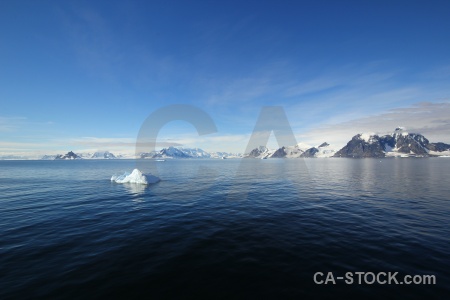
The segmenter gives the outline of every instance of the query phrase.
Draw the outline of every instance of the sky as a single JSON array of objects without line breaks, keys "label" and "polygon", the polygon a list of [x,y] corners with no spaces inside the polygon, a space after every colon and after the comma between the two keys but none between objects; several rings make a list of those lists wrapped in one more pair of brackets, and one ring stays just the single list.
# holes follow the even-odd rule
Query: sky
[{"label": "sky", "polygon": [[36,155],[107,150],[117,153],[133,153],[140,128],[152,113],[171,104],[185,104],[202,109],[212,118],[217,128],[215,133],[199,136],[193,125],[183,121],[173,121],[163,127],[158,136],[158,146],[176,145],[186,147],[199,147],[208,151],[244,152],[262,107],[267,106],[282,106],[297,140],[314,146],[325,141],[341,147],[354,135],[361,132],[389,132],[400,126],[423,134],[432,141],[450,142],[450,1],[19,1],[0,1],[0,155]]}]

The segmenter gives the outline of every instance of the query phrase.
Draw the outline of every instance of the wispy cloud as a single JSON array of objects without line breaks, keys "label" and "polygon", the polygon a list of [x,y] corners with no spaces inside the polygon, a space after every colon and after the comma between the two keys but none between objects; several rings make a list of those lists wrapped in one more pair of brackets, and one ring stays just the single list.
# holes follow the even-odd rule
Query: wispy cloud
[{"label": "wispy cloud", "polygon": [[243,74],[238,75],[234,74],[229,77],[210,79],[199,78],[199,84],[205,86],[207,95],[206,100],[206,104],[217,104],[222,105],[239,103],[241,104],[260,100],[265,97],[273,97],[269,101],[287,103],[291,100],[304,96],[308,96],[341,89],[345,91],[355,88],[379,88],[381,84],[393,86],[392,79],[399,74],[398,70],[385,69],[381,63],[368,63],[362,66],[350,65],[328,69],[324,69],[319,72],[312,66],[302,69],[290,65],[289,63],[280,61],[280,62],[262,64],[259,68]]},{"label": "wispy cloud", "polygon": [[[411,105],[398,108],[383,110],[370,115],[355,115],[345,114],[342,116],[337,115],[326,123],[320,124],[316,124],[308,130],[293,129],[296,136],[297,142],[303,142],[312,145],[318,145],[326,141],[336,147],[344,146],[354,135],[363,132],[375,132],[381,134],[392,132],[395,128],[400,126],[405,127],[411,132],[415,132],[423,134],[432,141],[441,141],[450,143],[450,99],[448,101],[438,103],[426,102],[422,102]],[[251,132],[239,134],[223,134],[219,133],[205,136],[198,136],[194,134],[187,134],[171,136],[171,140],[186,147],[199,147],[209,151],[218,151],[243,152],[250,138]],[[269,141],[272,148],[278,145],[273,141]],[[398,92],[392,92],[392,96],[398,96]]]},{"label": "wispy cloud", "polygon": [[28,118],[22,117],[1,117],[0,115],[0,132],[10,132],[18,130],[24,123],[27,119]]},{"label": "wispy cloud", "polygon": [[0,151],[7,151],[11,152],[12,151],[25,151],[36,150],[34,149],[39,148],[43,145],[40,143],[20,142],[0,141]]},{"label": "wispy cloud", "polygon": [[450,101],[439,103],[423,102],[407,107],[391,109],[381,113],[332,124],[325,124],[309,131],[298,135],[297,139],[313,144],[318,144],[325,141],[338,145],[343,145],[353,136],[358,133],[365,132],[376,132],[380,134],[385,134],[392,131],[399,126],[406,127],[408,131],[423,134],[432,141],[440,141],[450,143]]},{"label": "wispy cloud", "polygon": [[[337,147],[341,147],[357,133],[366,132],[375,132],[379,134],[385,134],[392,131],[399,126],[406,127],[408,131],[423,134],[432,141],[440,141],[450,143],[450,98],[446,101],[438,103],[426,102],[417,103],[411,106],[391,109],[375,114],[358,118],[338,120],[338,117],[331,123],[322,124],[304,132],[294,131],[298,142],[302,142],[312,145],[318,145],[325,141]],[[38,142],[10,142],[6,141],[0,142],[0,154],[19,154],[23,155],[27,153],[54,154],[72,150],[79,152],[91,152],[101,150],[109,150],[118,153],[134,153],[136,144],[136,138],[92,137],[85,137],[60,140],[53,140],[44,145]],[[158,148],[173,146],[196,147],[209,151],[243,152],[250,138],[251,132],[239,134],[224,134],[218,133],[202,136],[189,133],[159,137],[156,146]],[[269,146],[277,146],[273,143]]]},{"label": "wispy cloud", "polygon": [[[440,68],[411,76],[411,80],[405,80],[408,76],[404,70],[390,68],[387,62],[373,62],[362,66],[350,65],[319,73],[314,76],[305,76],[303,72],[299,72],[292,68],[287,67],[283,70],[276,66],[272,72],[268,69],[253,78],[235,78],[224,90],[217,89],[218,93],[210,100],[218,105],[233,105],[238,112],[235,116],[236,120],[241,117],[240,124],[247,124],[249,119],[254,122],[260,107],[264,105],[282,105],[285,109],[294,132],[305,132],[321,126],[326,126],[330,124],[337,124],[352,120],[380,114],[397,107],[407,107],[425,100],[432,103],[441,102],[450,95],[450,88],[447,83],[450,76],[446,75],[447,68]],[[439,74],[441,80],[424,80],[425,73]],[[238,101],[245,98],[247,101]]]}]

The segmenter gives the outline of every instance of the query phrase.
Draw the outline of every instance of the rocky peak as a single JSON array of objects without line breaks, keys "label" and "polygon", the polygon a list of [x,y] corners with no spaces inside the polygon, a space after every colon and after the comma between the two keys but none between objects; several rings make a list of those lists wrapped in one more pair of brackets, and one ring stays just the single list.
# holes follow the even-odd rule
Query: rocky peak
[{"label": "rocky peak", "polygon": [[280,148],[273,153],[270,157],[273,158],[284,158],[286,155],[287,154],[285,150],[285,147],[284,146]]},{"label": "rocky peak", "polygon": [[450,149],[450,145],[443,143],[431,143],[423,135],[415,133],[407,133],[403,127],[397,127],[393,133],[382,136],[381,137],[375,134],[359,134],[354,136],[350,142],[333,156],[338,157],[353,157],[357,158],[364,157],[385,157],[387,153],[389,156],[430,156],[430,151],[444,152]]},{"label": "rocky peak", "polygon": [[252,150],[246,157],[253,158],[259,157],[262,154],[268,151],[268,149],[264,146],[259,146],[259,147]]},{"label": "rocky peak", "polygon": [[303,154],[299,157],[304,157],[311,158],[316,156],[316,153],[320,152],[318,151],[320,150],[314,147],[313,147],[309,149],[308,149],[302,153]]},{"label": "rocky peak", "polygon": [[103,151],[105,152],[95,152],[91,157],[91,158],[96,159],[114,159],[116,158],[114,154],[108,151]]},{"label": "rocky peak", "polygon": [[384,148],[382,144],[378,135],[374,134],[357,134],[340,150],[333,156],[336,157],[362,158],[368,157],[385,157]]},{"label": "rocky peak", "polygon": [[72,151],[69,151],[67,154],[63,155],[56,155],[55,160],[73,159],[80,159],[80,157]]}]

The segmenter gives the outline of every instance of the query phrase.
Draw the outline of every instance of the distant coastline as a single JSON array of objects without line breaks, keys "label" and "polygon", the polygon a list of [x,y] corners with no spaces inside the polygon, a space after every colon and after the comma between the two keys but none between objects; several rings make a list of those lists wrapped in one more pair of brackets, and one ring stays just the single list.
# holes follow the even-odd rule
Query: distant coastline
[{"label": "distant coastline", "polygon": [[292,146],[283,146],[277,149],[270,149],[265,146],[260,146],[245,154],[224,152],[208,152],[199,148],[168,147],[157,151],[140,153],[136,155],[115,154],[109,151],[99,151],[92,153],[77,153],[70,151],[65,154],[49,155],[45,155],[39,158],[32,158],[24,156],[18,156],[10,155],[0,156],[0,160],[28,160],[32,159],[53,160],[102,159],[100,160],[117,159],[153,159],[157,160],[172,159],[218,159],[251,158],[263,159],[272,158],[386,158],[397,157],[401,158],[412,157],[418,158],[429,157],[450,157],[450,145],[442,142],[431,142],[421,134],[407,132],[403,127],[398,127],[391,133],[382,136],[374,133],[361,133],[357,134],[342,148],[336,149],[331,145],[325,142],[317,146],[312,146],[302,143]]}]

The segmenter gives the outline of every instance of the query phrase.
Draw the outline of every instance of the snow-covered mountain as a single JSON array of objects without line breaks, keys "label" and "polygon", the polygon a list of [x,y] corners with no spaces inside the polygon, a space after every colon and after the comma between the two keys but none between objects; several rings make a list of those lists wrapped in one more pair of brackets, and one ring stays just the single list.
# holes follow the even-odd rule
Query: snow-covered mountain
[{"label": "snow-covered mountain", "polygon": [[238,153],[219,152],[218,152],[210,152],[211,159],[212,158],[217,158],[219,159],[224,158],[241,158],[242,156],[242,154]]},{"label": "snow-covered mountain", "polygon": [[93,159],[114,159],[117,157],[114,154],[108,151],[105,151],[101,152],[96,152],[93,154],[92,154],[90,158]]},{"label": "snow-covered mountain", "polygon": [[330,157],[334,155],[336,151],[327,143],[325,142],[320,145],[315,147],[302,143],[292,146],[283,147],[273,150],[267,148],[263,146],[254,149],[244,157],[248,158],[303,158]]},{"label": "snow-covered mountain", "polygon": [[398,156],[403,157],[423,157],[449,155],[450,153],[450,145],[443,143],[431,143],[423,135],[416,133],[408,133],[403,127],[397,127],[394,132],[382,136],[372,133],[363,133],[355,135],[345,146],[333,156],[337,157],[363,158],[368,157],[394,157]]},{"label": "snow-covered mountain", "polygon": [[[276,149],[269,149],[265,146],[261,146],[252,150],[248,153],[244,155],[238,153],[216,152],[208,152],[198,148],[167,147],[157,151],[142,153],[136,157],[133,155],[128,155],[114,154],[108,151],[100,151],[93,153],[74,153],[71,151],[64,155],[44,155],[42,159],[52,160],[67,159],[85,159],[144,158],[154,159],[179,158],[257,158],[261,159],[270,158],[313,158],[344,157],[355,158],[374,157],[378,158],[385,157],[419,157],[450,156],[450,145],[445,143],[440,142],[432,143],[422,135],[417,133],[409,133],[404,128],[400,127],[393,132],[385,135],[380,135],[373,133],[361,133],[356,135],[341,149],[337,151],[330,145],[325,142],[317,146],[312,146],[307,144],[301,143],[291,146],[286,146]],[[26,159],[10,156],[0,156],[0,159]]]},{"label": "snow-covered mountain", "polygon": [[325,158],[332,157],[336,152],[336,151],[331,145],[326,142],[323,143],[315,147],[312,147],[305,150],[301,157],[314,158]]},{"label": "snow-covered mountain", "polygon": [[337,151],[330,145],[326,142],[314,147],[301,143],[294,146],[284,146],[275,150],[270,150],[263,146],[254,149],[249,153],[244,157],[253,158],[308,158],[341,157],[358,158],[373,157],[377,158],[386,157],[422,157],[445,156],[450,156],[450,145],[440,142],[432,143],[422,135],[417,133],[409,133],[402,127],[398,127],[391,133],[380,136],[374,133],[361,133],[356,135],[341,149]]},{"label": "snow-covered mountain", "polygon": [[181,149],[174,147],[168,147],[170,148],[165,148],[161,149],[158,153],[154,154],[151,158],[191,158],[191,156]]},{"label": "snow-covered mountain", "polygon": [[54,159],[57,160],[65,160],[82,159],[78,155],[71,151],[70,151],[64,155],[59,155],[61,154],[56,155]]},{"label": "snow-covered mountain", "polygon": [[269,149],[265,146],[261,146],[259,147],[254,149],[249,153],[244,156],[244,157],[249,158],[267,158],[272,156],[276,151],[277,150]]},{"label": "snow-covered mountain", "polygon": [[326,142],[323,143],[317,147],[318,151],[315,156],[316,157],[332,157],[336,152],[336,150],[331,145]]},{"label": "snow-covered mountain", "polygon": [[298,143],[297,145],[285,147],[284,150],[286,154],[285,158],[297,158],[302,157],[303,153],[308,149],[312,147],[311,146],[303,143]]},{"label": "snow-covered mountain", "polygon": [[[95,152],[78,152],[74,153],[75,156],[72,155],[73,158],[86,160],[87,159],[134,159],[143,157],[148,156],[153,156],[157,152],[151,153],[142,153],[136,157],[134,153],[133,154],[129,153],[117,153],[115,154],[109,151],[99,151]],[[62,154],[54,155],[48,154],[41,156],[36,156],[34,159],[46,160],[65,159],[64,157],[69,154],[61,155]],[[68,160],[72,158],[67,158]]]},{"label": "snow-covered mountain", "polygon": [[177,149],[181,151],[185,154],[191,157],[196,158],[211,158],[211,154],[199,148],[184,148],[180,147]]},{"label": "snow-covered mountain", "polygon": [[75,153],[71,151],[64,155],[59,154],[57,155],[45,155],[40,158],[41,160],[78,159],[134,159],[138,158],[145,159],[154,159],[177,158],[239,158],[243,156],[239,153],[217,152],[208,152],[198,148],[167,147],[169,148],[164,148],[159,151],[145,152],[138,154],[140,155],[118,154],[114,154],[108,151],[99,151],[92,153],[91,152]]},{"label": "snow-covered mountain", "polygon": [[108,151],[101,151],[93,153],[88,152],[86,153],[75,153],[71,151],[62,156],[61,154],[55,155],[45,155],[40,158],[42,160],[50,160],[71,159],[113,159],[117,158],[114,154]]},{"label": "snow-covered mountain", "polygon": [[137,158],[145,159],[148,158],[153,158],[154,154],[155,155],[159,153],[157,151],[154,151],[150,152],[144,152],[140,153],[138,157]]},{"label": "snow-covered mountain", "polygon": [[240,157],[240,154],[236,154],[224,152],[216,152],[210,153],[199,148],[191,148],[175,147],[171,146],[173,147],[164,148],[157,152],[150,155],[144,154],[146,155],[141,155],[141,158],[166,159],[164,158],[223,158],[223,157],[227,158],[231,158]]},{"label": "snow-covered mountain", "polygon": [[[90,159],[92,156],[94,154],[89,152],[85,153],[81,153],[77,152],[76,155],[81,159]],[[42,159],[44,159],[43,157]]]}]

